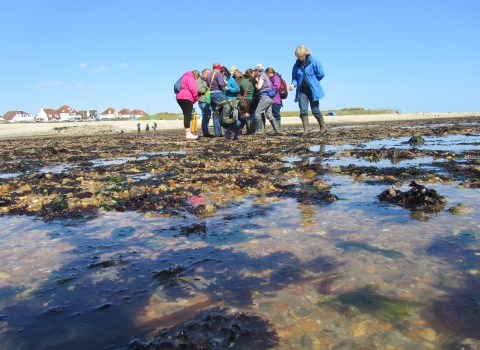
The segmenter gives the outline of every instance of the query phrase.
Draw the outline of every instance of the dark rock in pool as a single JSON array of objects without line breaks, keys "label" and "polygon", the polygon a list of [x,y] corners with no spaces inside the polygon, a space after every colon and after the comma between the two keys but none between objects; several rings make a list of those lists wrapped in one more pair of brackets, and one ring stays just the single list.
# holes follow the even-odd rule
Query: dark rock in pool
[{"label": "dark rock in pool", "polygon": [[[270,321],[262,319],[258,316],[244,313],[229,313],[227,308],[215,308],[202,311],[200,315],[183,323],[181,323],[169,329],[164,329],[157,334],[154,338],[146,343],[142,343],[138,341],[133,341],[131,345],[136,349],[229,349],[268,349],[277,348],[279,344],[279,337],[275,330],[270,330],[273,326]],[[303,343],[308,344],[308,339],[302,339]]]},{"label": "dark rock in pool", "polygon": [[201,204],[196,207],[193,210],[194,215],[195,215],[200,218],[208,217],[210,216],[214,216],[217,210],[217,207],[213,205],[207,205]]},{"label": "dark rock in pool", "polygon": [[426,188],[426,187],[418,184],[414,181],[412,181],[409,186],[413,189],[403,192],[399,190],[395,190],[393,187],[382,192],[378,197],[380,201],[385,201],[408,208],[419,209],[442,210],[447,201],[444,197],[439,195],[435,190]]},{"label": "dark rock in pool", "polygon": [[425,139],[421,136],[413,136],[405,143],[416,145],[424,144],[425,143]]}]

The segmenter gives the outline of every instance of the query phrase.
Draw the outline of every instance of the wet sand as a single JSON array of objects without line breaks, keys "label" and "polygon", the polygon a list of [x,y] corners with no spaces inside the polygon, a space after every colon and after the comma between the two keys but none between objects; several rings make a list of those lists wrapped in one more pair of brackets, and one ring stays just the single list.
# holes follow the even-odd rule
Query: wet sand
[{"label": "wet sand", "polygon": [[[122,130],[124,133],[137,132],[137,126],[138,121],[132,120],[126,121],[99,121],[82,122],[20,123],[0,123],[0,138],[39,136],[50,136],[58,134],[67,135],[83,135],[109,133],[114,133],[118,130]],[[453,118],[462,118],[480,115],[480,112],[431,112],[427,113],[382,114],[370,115],[329,116],[325,116],[326,124],[375,123],[385,121],[402,121]],[[157,120],[158,130],[174,130],[183,128],[183,120]],[[282,125],[301,125],[300,118],[294,117],[286,117],[282,119]],[[148,122],[152,125],[153,121],[148,121],[143,120],[139,122],[142,124],[141,132],[145,133],[145,127]],[[315,119],[310,116],[310,124],[315,123]]]}]

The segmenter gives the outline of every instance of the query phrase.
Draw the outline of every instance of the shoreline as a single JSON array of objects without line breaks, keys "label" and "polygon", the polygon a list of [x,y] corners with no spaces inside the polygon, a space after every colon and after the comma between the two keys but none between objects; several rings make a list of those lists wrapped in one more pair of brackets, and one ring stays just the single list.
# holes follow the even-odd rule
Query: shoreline
[{"label": "shoreline", "polygon": [[[126,121],[100,121],[78,122],[53,122],[45,123],[41,122],[33,123],[0,123],[0,139],[16,138],[40,136],[77,136],[99,134],[111,134],[121,130],[125,133],[137,132],[136,126],[139,121],[142,124],[141,133],[145,134],[145,124],[154,122],[150,120],[130,120]],[[379,114],[363,115],[324,116],[325,124],[355,124],[383,122],[388,122],[416,120],[429,120],[455,118],[470,118],[480,117],[480,112],[432,112],[428,113]],[[183,120],[155,120],[157,123],[157,132],[163,130],[179,130],[183,129]],[[282,120],[282,126],[302,125],[299,117],[284,117]],[[317,124],[314,117],[309,116],[311,127]],[[212,124],[210,120],[210,129]]]}]

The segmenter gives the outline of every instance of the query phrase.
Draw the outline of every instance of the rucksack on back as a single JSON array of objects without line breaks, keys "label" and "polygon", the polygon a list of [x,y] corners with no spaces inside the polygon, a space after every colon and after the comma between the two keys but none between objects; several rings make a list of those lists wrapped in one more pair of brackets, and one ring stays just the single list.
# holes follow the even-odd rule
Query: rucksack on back
[{"label": "rucksack on back", "polygon": [[174,93],[177,94],[180,92],[182,83],[182,77],[180,77],[174,85]]},{"label": "rucksack on back", "polygon": [[281,85],[279,90],[281,99],[286,99],[288,96],[288,90],[286,81],[279,75],[279,76],[281,80]]}]

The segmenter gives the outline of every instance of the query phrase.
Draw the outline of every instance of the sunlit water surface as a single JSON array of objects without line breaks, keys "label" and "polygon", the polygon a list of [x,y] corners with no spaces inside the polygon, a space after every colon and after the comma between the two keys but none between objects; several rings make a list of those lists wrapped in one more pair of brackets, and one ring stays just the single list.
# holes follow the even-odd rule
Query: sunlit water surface
[{"label": "sunlit water surface", "polygon": [[[435,316],[433,301],[447,294],[460,293],[465,289],[463,274],[478,276],[480,268],[480,247],[475,237],[480,229],[478,191],[455,186],[457,182],[428,184],[449,201],[445,209],[436,213],[419,213],[377,201],[377,196],[389,186],[359,183],[346,176],[330,176],[324,179],[333,185],[332,191],[340,200],[328,205],[301,204],[292,198],[250,197],[233,197],[228,193],[219,194],[232,204],[219,210],[214,217],[198,219],[186,211],[173,218],[155,214],[103,212],[92,221],[47,224],[30,217],[1,217],[0,298],[0,349],[79,349],[126,348],[133,339],[145,340],[152,338],[156,329],[173,326],[195,316],[200,309],[226,305],[230,310],[253,313],[271,321],[284,348],[325,348],[350,349],[354,344],[374,338],[378,343],[390,349],[436,349],[462,337],[444,326]],[[185,267],[182,273],[167,281],[152,278],[157,271]],[[361,164],[366,160],[332,158],[314,160],[336,165]],[[452,215],[446,208],[459,203],[474,210],[461,216]],[[206,233],[183,234],[181,229],[204,221]],[[367,147],[399,147],[404,140],[370,142]],[[432,163],[430,158],[401,161],[400,166],[417,166],[421,163]],[[364,299],[370,292],[385,298],[379,307]],[[459,140],[429,140],[438,146],[453,147],[447,142],[458,144]],[[397,166],[386,160],[374,166]],[[327,151],[338,151],[342,149],[327,146]],[[302,158],[285,159],[286,164]],[[207,198],[203,201],[214,203],[216,198]],[[405,191],[410,188],[405,184],[398,189]],[[94,164],[106,164],[104,159]]]}]

